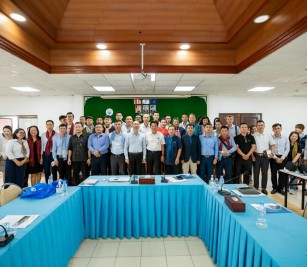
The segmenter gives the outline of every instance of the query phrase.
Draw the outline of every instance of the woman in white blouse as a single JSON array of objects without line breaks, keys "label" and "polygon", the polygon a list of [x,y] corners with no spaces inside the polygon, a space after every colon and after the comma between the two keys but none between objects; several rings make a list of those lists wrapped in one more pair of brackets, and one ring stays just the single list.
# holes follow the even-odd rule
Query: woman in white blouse
[{"label": "woman in white blouse", "polygon": [[5,175],[4,177],[5,172],[6,158],[7,160],[6,151],[6,146],[8,142],[8,141],[12,139],[12,130],[11,126],[7,125],[3,127],[2,139],[1,137],[0,142],[0,170],[3,174],[4,181],[5,183]]},{"label": "woman in white blouse", "polygon": [[5,182],[14,183],[22,187],[25,173],[25,163],[27,163],[29,159],[29,147],[27,142],[25,139],[25,132],[23,128],[19,128],[14,131],[13,139],[8,141],[6,148],[6,155],[7,155],[5,175]]}]

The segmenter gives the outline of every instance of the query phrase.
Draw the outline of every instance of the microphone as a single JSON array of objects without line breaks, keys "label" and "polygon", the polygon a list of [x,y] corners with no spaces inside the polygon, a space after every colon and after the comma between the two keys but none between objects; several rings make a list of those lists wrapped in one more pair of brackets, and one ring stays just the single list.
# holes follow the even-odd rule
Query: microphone
[{"label": "microphone", "polygon": [[0,247],[3,247],[10,243],[14,238],[14,234],[8,234],[6,228],[2,225],[0,225],[0,227],[2,227],[5,233],[5,235],[0,237]]},{"label": "microphone", "polygon": [[[239,178],[242,174],[239,175],[234,177],[230,179],[225,181],[221,186],[221,189],[219,190],[218,191],[219,194],[223,196],[232,194],[227,190],[223,190],[223,185],[228,182],[232,181]],[[247,171],[243,173],[243,175],[248,174],[250,173]]]},{"label": "microphone", "polygon": [[138,182],[135,178],[135,174],[133,174],[132,176],[131,174],[131,179],[133,176],[133,180],[132,178],[130,182],[132,184],[138,184]]}]

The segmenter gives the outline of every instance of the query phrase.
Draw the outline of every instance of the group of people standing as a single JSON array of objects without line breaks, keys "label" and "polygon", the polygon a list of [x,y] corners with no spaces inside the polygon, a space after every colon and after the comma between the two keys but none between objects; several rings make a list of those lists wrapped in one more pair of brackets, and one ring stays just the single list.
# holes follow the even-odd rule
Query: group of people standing
[{"label": "group of people standing", "polygon": [[97,117],[95,124],[92,116],[81,116],[78,122],[74,122],[74,115],[71,111],[59,117],[60,124],[55,130],[53,120],[46,120],[46,131],[40,136],[38,126],[30,126],[27,130],[27,136],[24,129],[19,128],[12,132],[11,126],[5,126],[0,141],[1,167],[5,172],[5,182],[14,182],[22,187],[27,185],[28,175],[31,175],[31,185],[40,182],[44,171],[46,183],[51,175],[54,181],[58,178],[67,179],[70,185],[76,185],[90,175],[138,175],[147,174],[151,175],[187,173],[198,174],[207,184],[214,173],[218,178],[223,175],[226,181],[244,174],[244,183],[249,184],[253,173],[253,185],[267,195],[268,168],[271,167],[271,174],[273,189],[271,193],[284,193],[283,185],[286,178],[282,173],[278,174],[278,170],[285,167],[290,160],[294,165],[300,162],[307,164],[306,136],[303,132],[305,126],[299,123],[288,137],[282,135],[282,125],[277,123],[272,126],[273,134],[264,132],[265,122],[260,119],[254,127],[250,127],[245,123],[234,125],[234,117],[229,115],[224,126],[219,118],[215,119],[213,125],[208,117],[196,118],[195,114],[183,114],[181,120],[168,114],[160,119],[159,113],[155,112],[151,121],[149,114],[138,115],[134,118],[127,115],[124,122],[122,112],[116,112],[116,118],[113,124],[111,116]]}]

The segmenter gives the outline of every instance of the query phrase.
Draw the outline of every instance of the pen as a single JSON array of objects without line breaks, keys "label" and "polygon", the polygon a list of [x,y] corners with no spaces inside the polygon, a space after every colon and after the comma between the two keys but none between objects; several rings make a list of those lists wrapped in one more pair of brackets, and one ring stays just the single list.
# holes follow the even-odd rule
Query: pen
[{"label": "pen", "polygon": [[31,217],[29,216],[23,216],[22,218],[13,225],[13,227],[18,226],[28,219],[29,218]]}]

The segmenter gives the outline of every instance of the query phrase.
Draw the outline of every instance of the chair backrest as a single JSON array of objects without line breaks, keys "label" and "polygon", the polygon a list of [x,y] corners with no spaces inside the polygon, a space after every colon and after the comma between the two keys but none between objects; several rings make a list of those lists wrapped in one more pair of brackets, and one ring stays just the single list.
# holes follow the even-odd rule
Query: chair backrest
[{"label": "chair backrest", "polygon": [[18,185],[11,183],[6,183],[2,185],[0,189],[0,206],[1,206],[15,199],[19,196],[22,191],[22,190]]},{"label": "chair backrest", "polygon": [[303,214],[303,216],[306,220],[307,218],[307,202],[306,202]]}]

